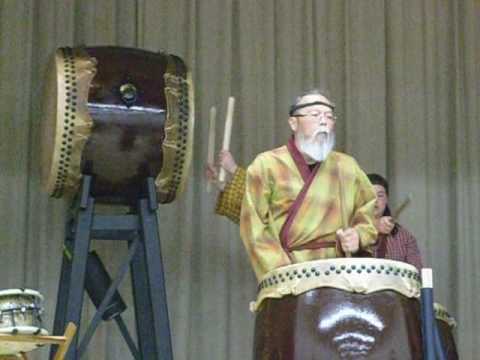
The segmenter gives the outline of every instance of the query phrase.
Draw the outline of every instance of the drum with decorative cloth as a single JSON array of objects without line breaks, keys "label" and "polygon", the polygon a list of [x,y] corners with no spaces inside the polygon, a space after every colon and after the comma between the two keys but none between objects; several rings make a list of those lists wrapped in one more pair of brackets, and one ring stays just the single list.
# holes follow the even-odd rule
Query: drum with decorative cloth
[{"label": "drum with decorative cloth", "polygon": [[[19,334],[48,335],[48,331],[43,328],[42,315],[44,311],[43,304],[43,297],[38,291],[27,289],[10,289],[0,291],[0,334]],[[35,349],[38,345],[25,342],[8,342],[2,341],[0,344],[0,355],[7,355],[16,354],[20,352],[26,352]]]},{"label": "drum with decorative cloth", "polygon": [[437,303],[434,303],[434,309],[437,327],[439,331],[447,360],[456,360],[459,358],[454,337],[453,333],[456,326],[456,322],[454,318],[449,314],[445,307]]},{"label": "drum with decorative cloth", "polygon": [[112,47],[58,48],[47,73],[42,139],[42,181],[49,194],[54,197],[73,195],[77,192],[83,174],[93,175],[94,180],[92,194],[98,202],[131,204],[143,190],[146,177],[154,177],[159,203],[172,202],[184,188],[192,156],[193,128],[193,89],[190,74],[182,60],[178,56],[130,48]]},{"label": "drum with decorative cloth", "polygon": [[422,359],[422,347],[420,305],[418,298],[420,291],[420,278],[417,269],[412,265],[390,260],[366,258],[336,259],[320,260],[290,265],[270,272],[260,281],[257,301],[252,304],[252,310],[257,312],[255,327],[254,360],[379,359]]}]

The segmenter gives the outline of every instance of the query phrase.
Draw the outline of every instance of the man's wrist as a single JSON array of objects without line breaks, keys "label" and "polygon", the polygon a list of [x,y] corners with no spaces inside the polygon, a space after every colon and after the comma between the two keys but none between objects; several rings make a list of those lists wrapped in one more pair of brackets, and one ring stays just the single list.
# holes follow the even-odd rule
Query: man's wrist
[{"label": "man's wrist", "polygon": [[231,167],[229,172],[233,175],[237,171],[238,167],[236,164]]}]

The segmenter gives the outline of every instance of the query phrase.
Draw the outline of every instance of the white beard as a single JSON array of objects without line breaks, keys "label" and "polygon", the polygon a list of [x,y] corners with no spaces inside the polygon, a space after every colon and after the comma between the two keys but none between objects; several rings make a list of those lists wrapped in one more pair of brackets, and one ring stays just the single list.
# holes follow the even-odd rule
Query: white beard
[{"label": "white beard", "polygon": [[301,153],[306,155],[315,161],[318,162],[324,161],[333,149],[335,145],[335,135],[334,131],[326,132],[322,130],[317,130],[311,138],[307,138],[302,134],[298,133],[296,139],[296,143]]}]

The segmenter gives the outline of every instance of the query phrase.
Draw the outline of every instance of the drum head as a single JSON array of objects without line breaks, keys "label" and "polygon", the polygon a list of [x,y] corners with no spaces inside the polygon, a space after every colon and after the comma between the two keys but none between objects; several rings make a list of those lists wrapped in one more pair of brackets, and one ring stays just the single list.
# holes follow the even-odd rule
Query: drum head
[{"label": "drum head", "polygon": [[5,297],[18,296],[16,295],[23,296],[28,296],[37,298],[41,301],[45,300],[44,299],[42,295],[37,291],[29,289],[6,289],[4,290],[0,290],[0,299]]},{"label": "drum head", "polygon": [[88,94],[91,81],[96,72],[94,59],[90,58],[84,51],[75,51],[68,48],[57,50],[49,65],[45,84],[42,127],[41,158],[41,175],[43,185],[51,196],[60,197],[65,194],[72,194],[77,190],[81,177],[81,171],[80,167],[82,151],[90,134],[93,122],[87,110]]}]

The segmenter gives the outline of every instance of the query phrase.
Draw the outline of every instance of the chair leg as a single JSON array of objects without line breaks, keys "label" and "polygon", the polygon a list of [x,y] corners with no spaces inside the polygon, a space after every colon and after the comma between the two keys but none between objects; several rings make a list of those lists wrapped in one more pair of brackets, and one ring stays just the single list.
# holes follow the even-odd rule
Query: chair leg
[{"label": "chair leg", "polygon": [[60,345],[55,355],[54,360],[63,360],[74,337],[77,330],[77,326],[72,322],[70,322],[67,327],[64,334],[65,339],[64,343]]}]

